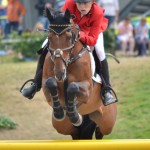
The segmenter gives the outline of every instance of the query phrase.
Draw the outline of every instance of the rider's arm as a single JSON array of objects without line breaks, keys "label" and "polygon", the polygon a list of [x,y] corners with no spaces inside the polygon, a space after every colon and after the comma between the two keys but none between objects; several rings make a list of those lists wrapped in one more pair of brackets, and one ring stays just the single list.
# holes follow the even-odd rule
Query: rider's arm
[{"label": "rider's arm", "polygon": [[[80,35],[81,40],[80,38],[80,40],[85,44],[90,46],[94,46],[96,44],[98,37],[101,32],[104,32],[107,27],[107,19],[104,18],[103,15],[97,15],[99,16],[95,16],[93,19],[93,21],[90,27],[90,32],[88,33],[82,32],[81,30]],[[97,19],[98,18],[100,19]]]}]

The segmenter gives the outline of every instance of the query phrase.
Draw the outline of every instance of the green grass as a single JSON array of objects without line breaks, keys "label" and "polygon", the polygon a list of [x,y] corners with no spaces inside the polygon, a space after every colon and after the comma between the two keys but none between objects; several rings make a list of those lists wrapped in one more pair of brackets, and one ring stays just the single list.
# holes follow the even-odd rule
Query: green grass
[{"label": "green grass", "polygon": [[[105,136],[105,139],[145,139],[150,138],[150,58],[120,58],[120,65],[116,64],[113,60],[109,60],[110,73],[112,85],[116,92],[118,96],[119,101],[117,105],[118,113],[117,120],[114,128],[111,135]],[[21,83],[28,79],[32,78],[34,74],[36,66],[36,62],[26,62],[18,63],[6,62],[2,61],[4,62],[0,62],[1,67],[0,68],[0,107],[4,103],[8,103],[8,106],[10,101],[17,96],[14,91],[19,89]],[[1,108],[0,113],[2,117],[2,110]],[[11,106],[14,107],[16,106]]]},{"label": "green grass", "polygon": [[145,139],[150,138],[150,112],[149,114],[150,106],[150,62],[149,58],[126,58],[123,59],[121,59],[121,63],[119,66],[115,66],[111,67],[112,83],[116,86],[113,86],[117,89],[116,91],[118,94],[119,99],[118,108],[118,115],[116,124],[114,129],[111,135],[110,135],[105,138],[110,138],[115,139],[113,138],[122,139]]},{"label": "green grass", "polygon": [[13,122],[13,120],[6,117],[0,117],[0,129],[4,128],[2,129],[6,128],[7,129],[15,129],[17,124],[16,124],[14,120]]}]

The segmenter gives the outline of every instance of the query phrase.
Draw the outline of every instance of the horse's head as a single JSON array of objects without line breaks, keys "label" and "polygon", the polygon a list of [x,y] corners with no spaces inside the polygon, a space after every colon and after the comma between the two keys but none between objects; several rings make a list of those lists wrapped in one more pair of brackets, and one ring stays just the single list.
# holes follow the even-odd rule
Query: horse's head
[{"label": "horse's head", "polygon": [[48,37],[49,45],[48,49],[49,49],[51,55],[51,59],[54,63],[54,73],[56,80],[60,81],[64,81],[65,80],[67,75],[66,74],[67,70],[66,70],[69,63],[71,54],[76,42],[78,37],[78,33],[75,32],[73,26],[73,25],[71,22],[71,16],[69,10],[65,10],[67,11],[65,13],[59,12],[53,12],[53,13],[48,9],[47,8],[46,13],[48,18],[50,22],[49,29]]}]

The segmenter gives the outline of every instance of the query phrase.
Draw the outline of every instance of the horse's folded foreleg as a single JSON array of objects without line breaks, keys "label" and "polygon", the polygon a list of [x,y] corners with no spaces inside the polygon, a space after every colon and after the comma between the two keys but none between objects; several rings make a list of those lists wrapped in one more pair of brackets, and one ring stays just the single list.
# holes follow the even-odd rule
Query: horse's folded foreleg
[{"label": "horse's folded foreleg", "polygon": [[89,86],[83,83],[79,82],[73,82],[69,84],[67,90],[67,99],[66,103],[67,109],[67,114],[69,118],[73,125],[78,126],[80,126],[82,122],[82,117],[78,112],[77,110],[75,101],[78,96],[83,96],[83,94],[86,98],[88,94],[89,95],[87,91],[89,91],[88,88],[89,90]]},{"label": "horse's folded foreleg", "polygon": [[51,77],[47,79],[45,84],[48,89],[50,93],[52,98],[53,106],[52,105],[53,109],[53,116],[55,120],[60,121],[64,119],[65,118],[65,114],[63,109],[60,103],[59,96],[58,97],[57,83],[55,79]]}]

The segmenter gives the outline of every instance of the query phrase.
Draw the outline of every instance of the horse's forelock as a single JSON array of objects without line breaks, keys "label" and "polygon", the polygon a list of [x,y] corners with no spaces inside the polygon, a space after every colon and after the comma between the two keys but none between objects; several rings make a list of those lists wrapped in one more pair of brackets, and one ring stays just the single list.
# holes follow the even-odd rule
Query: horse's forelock
[{"label": "horse's forelock", "polygon": [[51,24],[54,25],[59,25],[57,26],[51,26],[51,30],[52,28],[55,32],[60,33],[66,28],[68,27],[66,26],[67,27],[63,26],[60,25],[62,25],[71,24],[70,20],[65,19],[65,13],[60,11],[55,11],[53,14],[54,18],[53,21],[50,22],[50,26]]}]

